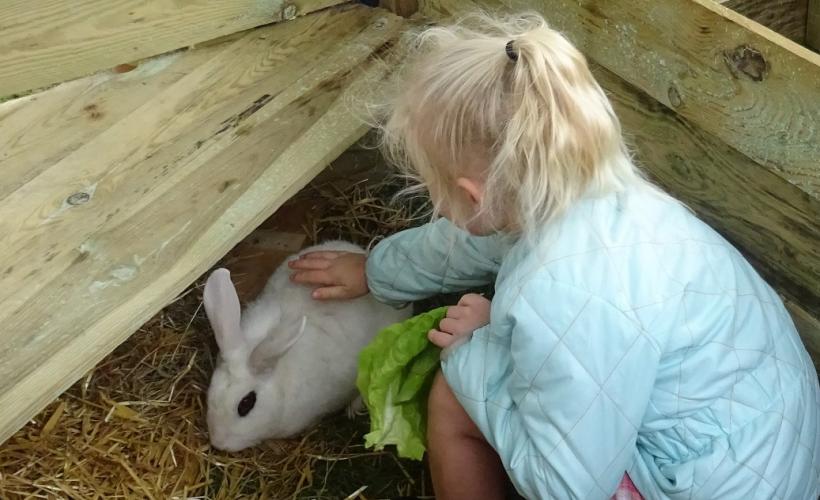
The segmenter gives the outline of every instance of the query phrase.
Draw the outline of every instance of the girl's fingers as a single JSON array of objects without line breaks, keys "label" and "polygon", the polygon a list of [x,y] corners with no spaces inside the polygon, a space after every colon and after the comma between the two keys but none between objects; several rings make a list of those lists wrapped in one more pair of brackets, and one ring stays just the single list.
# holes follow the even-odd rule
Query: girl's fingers
[{"label": "girl's fingers", "polygon": [[481,297],[480,295],[474,294],[464,294],[460,299],[458,303],[459,306],[465,306],[475,302],[476,298],[477,297]]},{"label": "girl's fingers", "polygon": [[475,306],[491,302],[487,298],[479,294],[472,293],[462,296],[458,303],[459,306],[467,307],[471,306]]},{"label": "girl's fingers", "polygon": [[333,277],[328,272],[321,270],[303,271],[297,272],[291,275],[291,281],[302,284],[320,286],[326,286],[337,285]]},{"label": "girl's fingers", "polygon": [[315,251],[317,252],[312,252],[301,255],[299,259],[302,260],[322,259],[325,260],[333,260],[337,258],[345,252],[331,251]]},{"label": "girl's fingers", "polygon": [[445,317],[448,318],[459,319],[463,317],[465,312],[465,307],[456,305],[458,306],[454,306],[448,307],[446,313]]},{"label": "girl's fingers", "polygon": [[348,289],[343,286],[330,286],[328,287],[318,288],[312,292],[312,298],[319,300],[335,300],[351,298]]},{"label": "girl's fingers", "polygon": [[454,336],[435,329],[433,329],[428,332],[428,340],[437,346],[441,348],[445,348],[451,344],[455,340]]},{"label": "girl's fingers", "polygon": [[288,264],[291,269],[304,270],[321,270],[328,269],[331,264],[331,260],[314,258],[308,259],[300,259],[302,258],[288,261]]},{"label": "girl's fingers", "polygon": [[440,330],[449,334],[458,336],[465,334],[470,332],[465,330],[466,325],[461,321],[450,318],[446,318],[440,321],[439,328]]}]

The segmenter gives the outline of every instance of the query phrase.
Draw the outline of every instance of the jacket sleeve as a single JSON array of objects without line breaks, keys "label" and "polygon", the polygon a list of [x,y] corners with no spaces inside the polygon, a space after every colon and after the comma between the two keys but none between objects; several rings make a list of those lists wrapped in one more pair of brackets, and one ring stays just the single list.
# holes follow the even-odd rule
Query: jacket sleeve
[{"label": "jacket sleeve", "polygon": [[532,279],[523,286],[507,311],[493,312],[493,323],[475,332],[469,341],[449,353],[443,361],[444,375],[462,405],[499,455],[514,484],[521,494],[530,499],[609,499],[635,458],[637,433],[650,398],[660,357],[658,345],[629,316],[608,302],[576,287],[548,280]]},{"label": "jacket sleeve", "polygon": [[502,236],[475,237],[458,228],[444,218],[423,226],[403,231],[384,240],[375,247],[368,257],[366,271],[370,291],[379,300],[386,303],[397,305],[443,293],[449,293],[485,285],[494,281],[507,245]]}]

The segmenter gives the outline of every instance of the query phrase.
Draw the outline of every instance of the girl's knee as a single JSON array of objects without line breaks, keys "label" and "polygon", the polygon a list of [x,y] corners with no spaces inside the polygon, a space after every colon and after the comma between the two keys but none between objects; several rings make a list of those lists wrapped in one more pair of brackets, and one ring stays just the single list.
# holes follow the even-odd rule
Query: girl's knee
[{"label": "girl's knee", "polygon": [[428,434],[445,434],[450,437],[462,436],[481,437],[480,432],[456,398],[440,371],[436,375],[430,391],[428,402]]},{"label": "girl's knee", "polygon": [[465,412],[447,383],[441,371],[436,373],[428,398],[429,408],[430,413],[436,415],[440,413],[446,414],[451,412],[458,411]]}]

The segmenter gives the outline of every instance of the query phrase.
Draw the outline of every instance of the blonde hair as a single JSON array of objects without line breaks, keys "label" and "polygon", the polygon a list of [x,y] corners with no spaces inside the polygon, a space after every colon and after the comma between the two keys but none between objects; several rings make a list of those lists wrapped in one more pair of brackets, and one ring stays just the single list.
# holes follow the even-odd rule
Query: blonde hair
[{"label": "blonde hair", "polygon": [[[583,196],[613,192],[643,180],[623,142],[620,125],[605,94],[591,74],[583,55],[562,35],[548,27],[542,16],[531,14],[495,18],[483,13],[473,14],[450,26],[428,28],[412,33],[403,41],[410,54],[398,74],[396,89],[380,127],[382,147],[388,159],[430,192],[436,214],[446,203],[449,218],[463,226],[469,217],[463,203],[452,202],[461,196],[454,182],[480,162],[484,167],[484,195],[479,212],[506,229],[526,233],[550,222]],[[511,55],[505,49],[510,41]]]}]

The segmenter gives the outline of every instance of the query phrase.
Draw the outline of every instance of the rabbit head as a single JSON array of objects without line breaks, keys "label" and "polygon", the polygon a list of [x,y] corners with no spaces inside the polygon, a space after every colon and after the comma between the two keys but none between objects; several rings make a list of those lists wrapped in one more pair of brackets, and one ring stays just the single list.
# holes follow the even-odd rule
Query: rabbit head
[{"label": "rabbit head", "polygon": [[282,385],[273,383],[275,362],[269,361],[283,354],[297,341],[305,327],[304,317],[300,325],[280,325],[281,312],[275,303],[255,304],[250,307],[242,318],[240,303],[228,270],[218,269],[213,272],[207,281],[204,292],[204,306],[215,335],[220,354],[220,359],[212,377],[208,392],[207,421],[211,444],[216,448],[226,451],[237,451],[252,446],[269,437],[273,437],[271,430],[281,426],[277,421],[279,410],[276,405],[283,400]]}]

